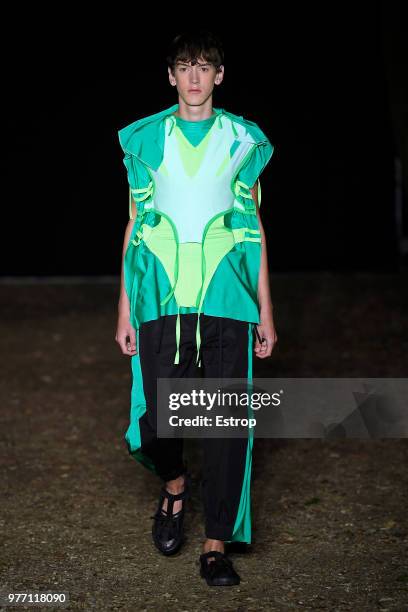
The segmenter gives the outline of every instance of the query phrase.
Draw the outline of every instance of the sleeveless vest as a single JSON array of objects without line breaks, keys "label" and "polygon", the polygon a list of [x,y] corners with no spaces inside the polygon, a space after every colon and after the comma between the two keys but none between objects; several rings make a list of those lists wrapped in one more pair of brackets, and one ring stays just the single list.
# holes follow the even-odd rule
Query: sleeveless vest
[{"label": "sleeveless vest", "polygon": [[[125,257],[125,275],[128,295],[132,304],[146,268],[143,257],[134,253],[141,247],[157,259],[165,273],[169,290],[160,300],[160,312],[172,301],[172,309],[176,308],[176,340],[177,348],[174,363],[179,363],[180,329],[180,312],[198,312],[196,333],[197,361],[200,367],[200,315],[203,310],[218,316],[228,316],[232,313],[236,319],[259,321],[259,312],[257,308],[257,280],[260,264],[261,240],[255,205],[248,186],[237,178],[240,170],[257,145],[267,143],[269,159],[274,149],[265,136],[261,141],[246,128],[253,122],[235,121],[235,117],[221,109],[213,109],[218,116],[201,142],[196,147],[188,141],[179,127],[173,112],[179,105],[174,105],[168,111],[157,115],[164,135],[161,154],[148,164],[142,157],[149,157],[139,138],[136,157],[145,163],[151,179],[146,188],[133,187],[130,179],[130,196],[136,201],[138,213]],[[222,296],[228,296],[228,284],[237,281],[240,274],[248,304],[240,311],[239,304],[234,304],[234,310],[222,302]],[[124,133],[129,127],[119,132],[122,146],[128,156],[124,162],[129,171],[132,161],[130,156],[135,154],[134,131],[132,147]],[[132,283],[130,276],[139,273],[139,282]],[[258,204],[261,200],[260,184],[258,181]],[[219,300],[214,292],[218,286]],[[131,218],[131,198],[128,211]],[[158,144],[155,137],[150,145]],[[249,263],[249,272],[244,267]]]}]

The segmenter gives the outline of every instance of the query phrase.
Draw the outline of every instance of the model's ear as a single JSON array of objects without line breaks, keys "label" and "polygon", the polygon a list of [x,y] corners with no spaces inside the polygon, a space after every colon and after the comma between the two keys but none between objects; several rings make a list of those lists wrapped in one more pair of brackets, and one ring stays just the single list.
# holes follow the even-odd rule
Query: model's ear
[{"label": "model's ear", "polygon": [[220,65],[219,70],[216,75],[214,83],[218,85],[222,82],[224,74],[224,66],[222,65]]},{"label": "model's ear", "polygon": [[168,71],[169,81],[172,86],[174,86],[176,85],[176,81],[173,73],[172,72],[170,67],[168,65]]}]

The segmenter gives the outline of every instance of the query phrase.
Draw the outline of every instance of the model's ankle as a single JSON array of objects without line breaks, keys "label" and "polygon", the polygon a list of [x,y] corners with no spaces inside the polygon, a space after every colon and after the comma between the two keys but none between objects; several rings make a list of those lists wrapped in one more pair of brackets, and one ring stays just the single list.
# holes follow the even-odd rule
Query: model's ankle
[{"label": "model's ankle", "polygon": [[177,478],[166,482],[165,486],[168,491],[173,494],[178,494],[182,492],[183,492],[185,484],[185,479],[183,475]]},{"label": "model's ankle", "polygon": [[203,547],[204,549],[204,553],[211,551],[217,551],[223,553],[225,552],[225,546],[224,541],[213,539],[207,538],[204,543]]}]

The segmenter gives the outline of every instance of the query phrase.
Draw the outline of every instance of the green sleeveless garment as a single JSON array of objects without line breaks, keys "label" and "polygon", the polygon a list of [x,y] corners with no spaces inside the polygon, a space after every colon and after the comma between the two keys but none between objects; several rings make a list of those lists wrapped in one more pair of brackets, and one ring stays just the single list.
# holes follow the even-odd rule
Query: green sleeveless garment
[{"label": "green sleeveless garment", "polygon": [[[265,135],[255,123],[221,109],[213,108],[215,115],[201,122],[187,122],[173,115],[179,109],[177,103],[161,112],[139,119],[119,131],[119,140],[123,150],[129,185],[129,215],[132,219],[131,198],[136,202],[137,213],[124,257],[124,282],[130,305],[130,322],[136,330],[138,347],[140,323],[168,315],[195,313],[248,321],[248,382],[252,381],[253,324],[260,322],[257,293],[261,251],[260,234],[255,205],[250,191],[271,158],[274,148]],[[155,464],[141,450],[140,420],[147,409],[139,352],[131,357],[133,381],[131,395],[130,423],[125,436],[129,454],[155,474]],[[239,507],[230,541],[251,542],[250,481],[251,477],[253,433],[250,429]],[[177,316],[176,332],[177,346],[175,364],[179,358],[180,326]],[[258,202],[261,203],[261,189],[258,181]],[[200,341],[198,324],[196,337],[198,349]]]},{"label": "green sleeveless garment", "polygon": [[[124,267],[125,285],[131,308],[131,323],[137,330],[141,323],[165,315],[177,315],[175,334],[177,347],[174,363],[179,364],[180,314],[198,312],[196,340],[198,350],[200,346],[200,313],[259,323],[257,288],[261,254],[261,240],[255,205],[249,189],[253,186],[273,154],[273,146],[255,123],[214,107],[212,117],[198,123],[205,132],[173,114],[178,108],[178,103],[166,110],[136,121],[119,131],[119,140],[125,154],[124,161],[128,174],[130,193],[137,205],[137,215],[126,253]],[[194,144],[185,135],[185,129],[197,133]],[[258,183],[258,203],[262,197]]]}]

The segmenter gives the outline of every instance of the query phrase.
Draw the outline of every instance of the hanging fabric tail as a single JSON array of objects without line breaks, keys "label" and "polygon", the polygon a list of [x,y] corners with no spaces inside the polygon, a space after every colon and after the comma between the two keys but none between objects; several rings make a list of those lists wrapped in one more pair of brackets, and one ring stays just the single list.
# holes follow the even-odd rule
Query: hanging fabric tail
[{"label": "hanging fabric tail", "polygon": [[261,203],[261,185],[259,177],[258,180],[258,190],[257,194],[258,198],[258,207],[260,207]]},{"label": "hanging fabric tail", "polygon": [[[254,434],[252,428],[249,428],[247,449],[245,467],[245,472],[243,477],[239,507],[230,542],[238,541],[250,544],[252,536],[251,513],[251,484],[252,462],[253,438]],[[253,340],[253,333],[254,323],[248,323],[248,344],[247,361],[248,365],[247,370],[247,392],[249,397],[251,397],[253,382],[252,368]],[[253,410],[249,401],[248,410],[248,419],[253,417]]]},{"label": "hanging fabric tail", "polygon": [[250,383],[249,387],[251,387],[253,379],[253,366],[252,362],[253,356],[252,352],[253,346],[253,332],[255,325],[254,323],[249,323],[248,336],[248,362],[247,377],[248,383]]},{"label": "hanging fabric tail", "polygon": [[[253,389],[253,360],[254,338],[254,332],[256,325],[255,323],[248,323],[248,360],[247,381],[247,385],[248,393],[252,395]],[[248,413],[248,418],[250,419],[254,418],[253,408],[252,407],[251,402],[249,402]],[[252,439],[254,435],[254,431],[253,428],[250,428],[249,433],[249,437],[251,441],[251,449],[252,447]]]},{"label": "hanging fabric tail", "polygon": [[132,195],[131,188],[129,185],[129,218],[132,219],[133,219],[132,208]]},{"label": "hanging fabric tail", "polygon": [[180,337],[181,333],[180,316],[180,306],[178,306],[178,311],[176,323],[176,344],[177,348],[175,358],[174,360],[174,364],[179,364],[180,358]]},{"label": "hanging fabric tail", "polygon": [[201,360],[200,349],[201,345],[200,324],[200,320],[201,310],[199,310],[198,314],[196,330],[196,337],[197,355],[196,362],[198,367],[201,367]]}]

